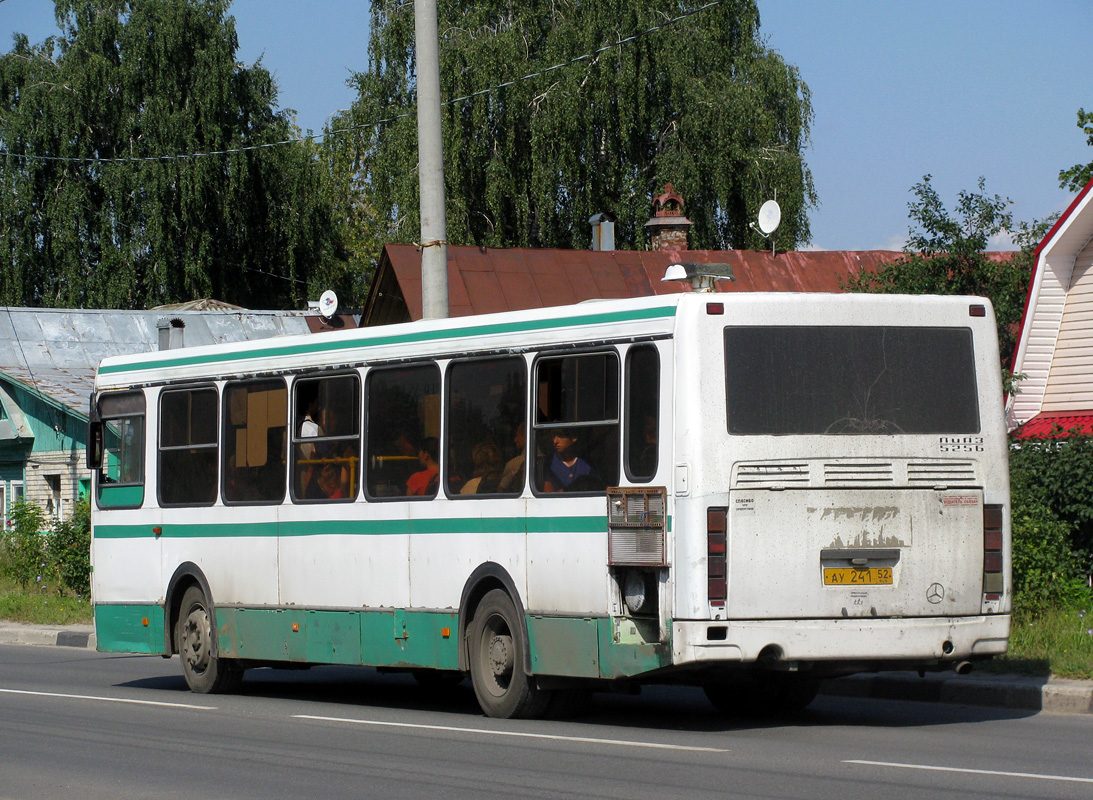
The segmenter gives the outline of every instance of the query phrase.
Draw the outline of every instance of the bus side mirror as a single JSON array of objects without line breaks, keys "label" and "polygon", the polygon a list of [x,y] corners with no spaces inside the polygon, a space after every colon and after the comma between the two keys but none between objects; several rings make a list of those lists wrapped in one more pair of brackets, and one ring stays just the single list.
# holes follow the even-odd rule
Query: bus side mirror
[{"label": "bus side mirror", "polygon": [[97,472],[101,471],[103,459],[103,423],[97,420],[89,422],[88,431],[88,438],[86,452],[86,465],[87,469],[93,472]]}]

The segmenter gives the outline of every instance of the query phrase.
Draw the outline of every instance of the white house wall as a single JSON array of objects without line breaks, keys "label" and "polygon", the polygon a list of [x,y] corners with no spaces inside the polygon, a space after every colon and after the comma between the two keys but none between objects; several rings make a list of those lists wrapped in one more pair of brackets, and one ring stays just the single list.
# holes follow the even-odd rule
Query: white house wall
[{"label": "white house wall", "polygon": [[1093,408],[1093,240],[1076,256],[1059,329],[1041,406],[1042,412],[1083,412]]},{"label": "white house wall", "polygon": [[[1007,407],[1007,423],[1010,428],[1023,424],[1043,411],[1087,410],[1093,407],[1093,382],[1069,380],[1063,376],[1090,370],[1093,363],[1093,273],[1089,267],[1093,238],[1093,180],[1076,198],[1039,248],[1026,313],[1019,339],[1013,373],[1023,376]],[[1061,351],[1065,363],[1052,367],[1053,361]],[[1089,342],[1087,354],[1077,342],[1082,337]],[[1067,297],[1073,289],[1076,299],[1073,305],[1068,305]],[[1068,317],[1064,327],[1064,313]]]}]

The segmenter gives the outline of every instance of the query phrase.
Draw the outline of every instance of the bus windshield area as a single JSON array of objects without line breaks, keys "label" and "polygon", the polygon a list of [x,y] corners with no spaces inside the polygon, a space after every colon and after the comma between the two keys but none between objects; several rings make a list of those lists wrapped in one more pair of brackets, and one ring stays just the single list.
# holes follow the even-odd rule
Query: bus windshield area
[{"label": "bus windshield area", "polygon": [[980,432],[980,423],[971,330],[962,328],[874,326],[732,326],[725,329],[725,347],[728,433],[738,435],[837,435],[966,434]]}]

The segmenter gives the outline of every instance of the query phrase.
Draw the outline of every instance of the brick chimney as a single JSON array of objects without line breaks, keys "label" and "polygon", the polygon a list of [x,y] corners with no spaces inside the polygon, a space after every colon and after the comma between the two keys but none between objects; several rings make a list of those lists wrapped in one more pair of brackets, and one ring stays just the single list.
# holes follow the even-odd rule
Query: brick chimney
[{"label": "brick chimney", "polygon": [[664,193],[653,199],[653,217],[644,224],[650,236],[651,249],[655,251],[684,251],[688,249],[688,231],[694,224],[683,215],[684,200],[674,189],[672,183],[667,183],[664,188]]}]

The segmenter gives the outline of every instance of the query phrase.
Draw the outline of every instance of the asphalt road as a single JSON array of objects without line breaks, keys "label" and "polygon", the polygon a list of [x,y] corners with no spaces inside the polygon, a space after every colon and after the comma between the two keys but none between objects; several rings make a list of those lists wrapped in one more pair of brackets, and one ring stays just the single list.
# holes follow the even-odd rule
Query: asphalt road
[{"label": "asphalt road", "polygon": [[788,720],[730,721],[717,715],[698,691],[684,688],[649,688],[640,696],[598,696],[584,717],[568,721],[501,721],[482,717],[468,685],[430,694],[405,676],[334,667],[297,672],[262,670],[250,672],[239,695],[197,696],[186,691],[176,659],[106,655],[72,648],[0,646],[0,800],[35,798],[188,798],[446,798],[620,798],[807,798],[811,800],[866,798],[1093,798],[1093,715],[1054,715],[975,707],[821,696],[808,710]]}]

